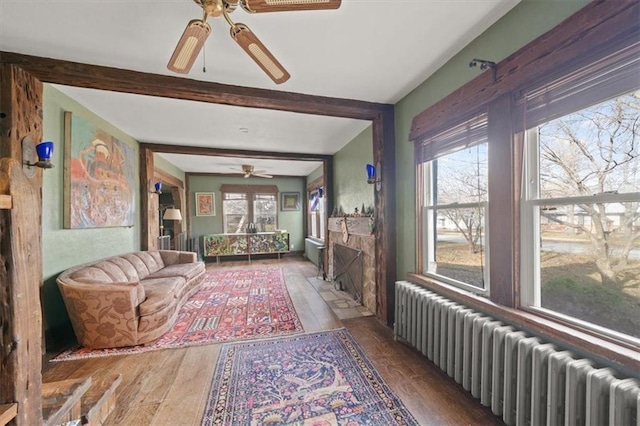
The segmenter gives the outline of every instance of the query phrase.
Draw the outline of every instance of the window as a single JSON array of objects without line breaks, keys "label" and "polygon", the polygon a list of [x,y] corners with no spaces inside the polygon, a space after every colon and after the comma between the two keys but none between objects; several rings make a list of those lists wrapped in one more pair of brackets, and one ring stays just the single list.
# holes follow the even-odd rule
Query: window
[{"label": "window", "polygon": [[588,328],[604,328],[640,339],[640,134],[640,91],[634,91],[542,123],[527,131],[527,169],[526,206],[523,210],[523,223],[527,225],[525,243],[531,253],[523,280],[523,304],[535,308],[541,308]]},{"label": "window", "polygon": [[[638,363],[632,352],[640,347],[640,54],[640,43],[636,37],[637,9],[624,2],[595,2],[497,65],[492,79],[487,75],[476,78],[414,117],[409,137],[416,145],[416,199],[417,211],[416,262],[422,277],[410,273],[410,277],[437,291],[457,295],[475,309],[506,317],[517,325],[559,341],[571,341],[571,345],[603,359],[616,359],[631,369]],[[438,242],[449,219],[438,212],[450,208],[472,208],[467,199],[457,200],[445,191],[451,185],[440,171],[446,161],[458,161],[456,154],[476,146],[469,118],[483,109],[487,114],[486,131],[488,175],[485,228],[485,275],[490,277],[489,301],[450,287],[452,273],[442,270]],[[585,21],[591,23],[587,37],[581,26]]]},{"label": "window", "polygon": [[324,240],[325,228],[325,199],[323,196],[324,189],[320,187],[314,190],[308,191],[309,201],[308,206],[308,233],[310,237]]},{"label": "window", "polygon": [[248,218],[248,202],[246,193],[223,193],[223,215],[224,233],[243,233],[246,228],[246,223],[250,221]]},{"label": "window", "polygon": [[221,185],[222,198],[223,218],[223,229],[224,233],[243,233],[247,231],[247,225],[251,223],[255,224],[256,232],[269,232],[277,230],[277,187],[267,185],[263,186],[257,185]]},{"label": "window", "polygon": [[483,114],[423,143],[424,203],[422,211],[424,235],[422,239],[423,247],[425,274],[457,286],[479,293],[485,293],[488,288],[486,237],[487,237],[486,212],[488,196],[487,179],[487,152],[486,115]]},{"label": "window", "polygon": [[277,194],[254,194],[253,211],[253,220],[256,224],[257,229],[261,232],[271,232],[276,230],[277,218]]}]

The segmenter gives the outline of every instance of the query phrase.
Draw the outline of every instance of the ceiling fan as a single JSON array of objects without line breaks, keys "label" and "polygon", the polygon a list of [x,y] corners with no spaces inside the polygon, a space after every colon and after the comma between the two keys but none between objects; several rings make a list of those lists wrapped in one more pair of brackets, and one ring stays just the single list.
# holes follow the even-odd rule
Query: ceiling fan
[{"label": "ceiling fan", "polygon": [[194,0],[204,11],[203,18],[191,20],[184,31],[166,67],[173,72],[187,74],[190,70],[203,45],[211,30],[210,25],[206,22],[208,17],[216,18],[223,16],[230,26],[230,35],[276,84],[281,84],[289,79],[290,75],[274,56],[245,24],[233,22],[229,16],[236,8],[239,2],[244,10],[251,13],[258,13],[287,11],[336,9],[340,7],[342,0]]},{"label": "ceiling fan", "polygon": [[265,174],[266,170],[254,170],[254,166],[250,165],[243,165],[242,164],[241,169],[232,169],[239,172],[243,172],[244,178],[248,178],[252,176],[266,178],[273,178],[273,176],[268,174]]}]

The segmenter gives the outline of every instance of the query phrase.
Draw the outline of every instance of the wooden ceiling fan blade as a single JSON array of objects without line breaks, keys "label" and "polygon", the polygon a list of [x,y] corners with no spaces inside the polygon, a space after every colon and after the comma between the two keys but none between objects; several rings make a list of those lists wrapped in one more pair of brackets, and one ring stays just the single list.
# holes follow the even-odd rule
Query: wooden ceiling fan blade
[{"label": "wooden ceiling fan blade", "polygon": [[241,6],[247,11],[251,13],[279,12],[286,11],[319,10],[338,9],[341,5],[341,0],[241,0]]},{"label": "wooden ceiling fan blade", "polygon": [[273,55],[245,24],[237,23],[231,29],[231,36],[245,51],[263,70],[277,85],[285,82],[290,78],[290,75]]},{"label": "wooden ceiling fan blade", "polygon": [[206,21],[197,19],[189,22],[182,35],[171,57],[167,66],[169,70],[177,73],[188,74],[202,48],[204,43],[211,31],[211,27]]},{"label": "wooden ceiling fan blade", "polygon": [[265,178],[274,178],[272,177],[274,176],[265,174],[259,173],[252,173],[253,177],[254,176]]}]

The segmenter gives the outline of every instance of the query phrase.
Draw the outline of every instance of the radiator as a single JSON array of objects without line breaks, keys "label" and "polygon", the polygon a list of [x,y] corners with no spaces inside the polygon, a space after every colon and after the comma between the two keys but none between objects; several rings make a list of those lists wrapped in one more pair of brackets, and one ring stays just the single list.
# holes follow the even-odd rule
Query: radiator
[{"label": "radiator", "polygon": [[305,242],[305,256],[313,263],[314,263],[317,267],[320,263],[319,255],[323,252],[321,250],[325,246],[321,243],[306,237]]},{"label": "radiator", "polygon": [[601,368],[591,359],[578,357],[574,353],[530,335],[512,326],[427,289],[405,281],[398,281],[396,285],[396,296],[394,334],[396,339],[415,348],[502,419],[508,425],[611,425],[640,426],[640,380],[623,377],[611,368]]}]

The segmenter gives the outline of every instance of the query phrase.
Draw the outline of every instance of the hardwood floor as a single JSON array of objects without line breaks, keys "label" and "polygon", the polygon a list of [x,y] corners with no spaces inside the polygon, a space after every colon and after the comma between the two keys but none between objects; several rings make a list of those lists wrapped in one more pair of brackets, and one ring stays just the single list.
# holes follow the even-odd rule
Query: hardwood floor
[{"label": "hardwood floor", "polygon": [[[253,260],[250,264],[244,261],[207,264],[207,268],[230,267],[244,268],[268,265],[282,267],[290,294],[306,332],[310,332],[346,327],[358,342],[390,387],[394,390],[421,425],[480,425],[501,424],[500,420],[482,406],[438,368],[412,349],[393,340],[392,330],[380,324],[374,316],[340,320],[306,278],[316,278],[316,267],[302,258],[286,257],[279,260]],[[116,408],[107,419],[106,424],[123,425],[195,425],[200,424],[221,344],[166,350],[126,356],[119,356],[44,364],[43,382],[91,376],[95,379],[119,373],[124,377],[117,391]]]}]

